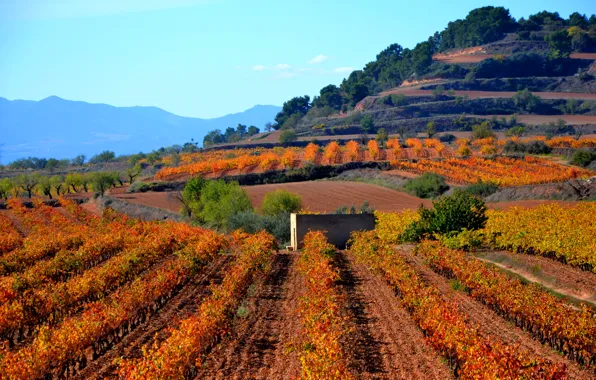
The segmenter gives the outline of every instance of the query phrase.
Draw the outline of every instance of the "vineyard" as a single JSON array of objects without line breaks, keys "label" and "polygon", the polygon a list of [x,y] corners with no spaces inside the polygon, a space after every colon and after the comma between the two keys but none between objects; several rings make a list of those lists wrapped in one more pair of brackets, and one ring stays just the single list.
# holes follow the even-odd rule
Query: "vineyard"
[{"label": "vineyard", "polygon": [[[491,181],[503,186],[516,186],[564,181],[569,179],[589,177],[595,175],[591,171],[575,167],[568,167],[542,158],[528,157],[522,159],[502,157],[490,158],[484,157],[501,153],[506,140],[520,142],[519,138],[498,141],[492,138],[474,140],[458,139],[452,148],[445,145],[436,139],[406,139],[403,146],[398,139],[393,138],[388,140],[384,149],[374,139],[364,145],[352,140],[341,146],[336,142],[331,142],[324,147],[311,143],[304,148],[238,149],[231,151],[211,151],[182,155],[181,165],[162,168],[154,178],[161,180],[170,180],[195,176],[203,176],[207,178],[216,178],[226,175],[236,175],[274,170],[289,170],[303,167],[307,165],[338,165],[352,162],[389,161],[395,169],[419,174],[430,171],[443,175],[452,181],[460,184],[475,183],[479,181]],[[546,141],[547,145],[560,148],[580,148],[596,146],[594,139],[577,140],[566,137],[556,137]],[[544,141],[544,138],[539,137],[523,141]]]},{"label": "vineyard", "polygon": [[[107,209],[99,217],[66,199],[60,199],[60,207],[50,207],[36,200],[30,209],[11,199],[7,210],[1,210],[2,236],[0,291],[0,379],[75,378],[167,379],[176,378],[273,378],[336,379],[359,378],[484,378],[488,374],[502,378],[591,378],[596,376],[596,319],[592,308],[584,304],[572,305],[536,285],[528,285],[464,251],[447,248],[438,242],[423,242],[416,247],[400,244],[400,236],[418,216],[417,212],[377,213],[377,230],[354,233],[350,250],[340,252],[327,242],[324,232],[311,232],[304,238],[304,248],[297,252],[278,251],[274,238],[265,232],[250,235],[239,231],[226,235],[181,223],[140,221]],[[542,256],[592,277],[590,255],[596,241],[590,216],[596,211],[590,203],[565,209],[551,204],[533,209],[490,211],[486,228],[480,232],[488,245]],[[555,237],[564,234],[566,244],[555,245]],[[560,221],[557,230],[544,220]],[[512,234],[514,228],[524,233]]]}]

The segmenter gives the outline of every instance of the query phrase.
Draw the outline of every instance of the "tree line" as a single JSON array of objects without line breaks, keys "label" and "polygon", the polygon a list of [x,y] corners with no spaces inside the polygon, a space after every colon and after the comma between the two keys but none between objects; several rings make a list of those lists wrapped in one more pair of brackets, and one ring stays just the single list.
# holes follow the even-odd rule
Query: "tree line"
[{"label": "tree line", "polygon": [[[408,79],[434,74],[439,76],[464,77],[471,72],[470,80],[476,76],[480,77],[556,75],[569,71],[569,56],[572,51],[596,49],[596,15],[589,17],[575,12],[566,20],[560,17],[558,13],[544,11],[516,21],[505,8],[488,6],[472,10],[465,19],[450,22],[445,30],[435,33],[425,41],[417,44],[413,49],[404,48],[397,43],[392,44],[378,54],[374,60],[366,64],[363,69],[354,71],[338,86],[331,84],[322,88],[319,94],[311,100],[308,95],[295,97],[284,103],[282,111],[277,114],[273,128],[294,129],[305,115],[316,117],[325,117],[340,111],[346,112],[367,96],[398,86]],[[478,69],[470,70],[458,65],[433,62],[432,58],[434,54],[453,48],[467,48],[499,40],[507,33],[518,32],[519,39],[536,30],[545,31],[545,37],[539,37],[548,42],[550,50],[547,56],[532,54],[518,54],[509,59],[488,60],[480,64]]]},{"label": "tree line", "polygon": [[123,171],[80,173],[73,173],[66,175],[61,175],[45,176],[38,173],[26,174],[19,175],[11,178],[4,178],[0,179],[0,199],[7,199],[10,197],[21,197],[25,196],[31,198],[36,195],[48,197],[50,199],[71,193],[77,193],[93,191],[99,195],[103,195],[107,190],[113,187],[122,186],[126,183],[132,184],[137,177],[141,174],[141,167],[137,165]]}]

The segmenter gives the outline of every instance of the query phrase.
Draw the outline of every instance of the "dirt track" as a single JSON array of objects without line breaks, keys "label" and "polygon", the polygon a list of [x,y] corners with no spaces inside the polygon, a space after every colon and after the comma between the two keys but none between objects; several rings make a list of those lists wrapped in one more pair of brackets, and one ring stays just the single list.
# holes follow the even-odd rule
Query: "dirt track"
[{"label": "dirt track", "polygon": [[416,272],[427,282],[438,288],[445,299],[457,303],[461,312],[465,313],[469,316],[472,323],[476,324],[482,334],[488,337],[493,336],[498,337],[508,344],[516,344],[533,354],[552,361],[566,364],[568,377],[574,379],[595,379],[595,374],[581,368],[577,363],[566,358],[552,350],[549,346],[543,345],[526,332],[514,326],[488,307],[473,299],[462,291],[453,290],[450,281],[434,272],[424,264],[420,257],[416,257],[408,253],[401,252],[408,262],[415,267]]},{"label": "dirt track", "polygon": [[406,310],[402,307],[390,286],[378,275],[373,274],[363,266],[356,263],[350,254],[339,254],[337,262],[341,279],[340,285],[346,300],[348,310],[349,326],[353,329],[344,343],[344,349],[347,351],[351,370],[365,379],[411,378],[422,379],[447,379],[453,377],[450,370],[426,342],[424,336]]},{"label": "dirt track", "polygon": [[297,313],[297,302],[300,291],[300,277],[294,266],[297,255],[293,253],[282,252],[277,254],[274,260],[272,270],[263,283],[257,284],[255,293],[250,295],[243,306],[248,313],[248,317],[236,317],[230,332],[205,358],[196,378],[201,379],[238,379],[249,378],[254,379],[297,378],[300,373],[299,361],[296,349],[293,349],[293,337],[299,334],[300,325]]},{"label": "dirt track", "polygon": [[475,255],[480,258],[512,272],[520,275],[533,282],[537,282],[562,294],[577,298],[585,301],[590,302],[596,306],[596,274],[579,269],[542,256],[525,254],[518,254],[505,251],[491,252],[479,252]]}]

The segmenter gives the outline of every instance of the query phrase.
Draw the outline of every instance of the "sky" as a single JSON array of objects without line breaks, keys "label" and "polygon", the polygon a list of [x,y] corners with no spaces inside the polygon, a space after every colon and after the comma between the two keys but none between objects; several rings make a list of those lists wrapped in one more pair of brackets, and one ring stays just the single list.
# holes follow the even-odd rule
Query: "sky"
[{"label": "sky", "polygon": [[67,99],[123,106],[155,106],[182,116],[210,118],[245,110],[257,104],[280,104],[294,96],[314,95],[327,84],[339,84],[354,69],[360,69],[392,42],[411,48],[435,32],[443,30],[449,21],[464,18],[471,9],[487,5],[505,6],[516,19],[542,10],[557,11],[564,17],[575,11],[588,14],[596,13],[596,0],[524,0],[487,2],[472,0],[451,1],[439,0],[402,1],[396,0],[341,1],[319,0],[288,1],[174,0],[0,0],[0,96],[10,99],[39,100],[54,95]]}]

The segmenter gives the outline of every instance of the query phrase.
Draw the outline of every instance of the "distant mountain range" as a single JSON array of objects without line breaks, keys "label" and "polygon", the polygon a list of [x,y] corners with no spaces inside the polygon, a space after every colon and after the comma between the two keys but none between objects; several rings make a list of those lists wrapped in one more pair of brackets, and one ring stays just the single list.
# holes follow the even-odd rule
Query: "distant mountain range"
[{"label": "distant mountain range", "polygon": [[205,134],[209,131],[217,128],[223,130],[228,127],[234,127],[238,124],[254,125],[262,129],[265,123],[272,121],[282,107],[267,105],[258,105],[242,112],[211,119],[204,119],[179,116],[155,107],[119,107],[103,104],[93,104],[80,101],[72,101],[53,96],[40,101],[10,100],[0,97],[0,147],[3,165],[18,158],[30,156],[43,157],[70,158],[82,153],[89,157],[106,149],[115,151],[117,155],[148,151],[173,144],[183,144],[193,139],[201,143]]}]

